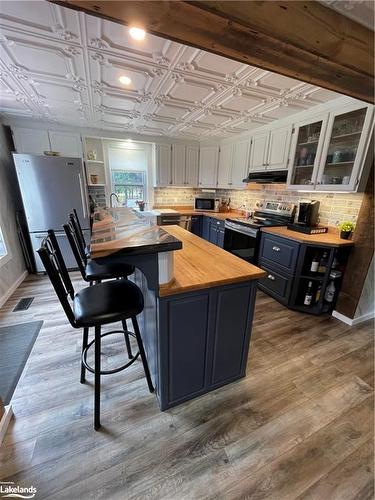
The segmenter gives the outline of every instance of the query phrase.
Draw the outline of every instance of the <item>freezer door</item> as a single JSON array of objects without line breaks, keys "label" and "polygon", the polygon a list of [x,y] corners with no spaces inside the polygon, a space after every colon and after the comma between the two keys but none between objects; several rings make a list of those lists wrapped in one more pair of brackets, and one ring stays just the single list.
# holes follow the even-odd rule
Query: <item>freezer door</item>
[{"label": "freezer door", "polygon": [[59,231],[66,222],[69,214],[74,207],[77,211],[83,228],[89,228],[89,222],[87,204],[87,195],[82,161],[77,158],[66,158],[19,154],[13,154],[29,231],[34,233],[53,229]]},{"label": "freezer door", "polygon": [[[72,252],[69,242],[66,236],[65,232],[55,232],[60,249],[62,253],[63,258],[68,269],[78,269],[77,263]],[[45,269],[40,259],[39,255],[36,250],[40,248],[43,239],[47,236],[47,232],[43,233],[36,233],[30,234],[31,242],[34,254],[36,267],[36,272],[45,272]],[[89,242],[89,231],[85,230],[84,234],[86,242]]]}]

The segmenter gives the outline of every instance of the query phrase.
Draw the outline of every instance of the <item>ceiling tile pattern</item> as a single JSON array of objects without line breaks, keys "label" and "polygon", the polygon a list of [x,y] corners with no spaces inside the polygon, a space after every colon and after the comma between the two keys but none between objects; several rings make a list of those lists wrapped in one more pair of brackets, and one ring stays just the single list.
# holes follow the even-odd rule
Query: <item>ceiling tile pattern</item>
[{"label": "ceiling tile pattern", "polygon": [[[3,114],[9,116],[22,116],[46,122],[155,135],[196,139],[228,137],[255,128],[337,97],[335,93],[311,85],[186,46],[150,35],[140,42],[131,38],[126,27],[46,2],[32,2],[2,1],[0,8],[0,106]],[[126,87],[118,81],[121,75],[131,77],[131,84]]]}]

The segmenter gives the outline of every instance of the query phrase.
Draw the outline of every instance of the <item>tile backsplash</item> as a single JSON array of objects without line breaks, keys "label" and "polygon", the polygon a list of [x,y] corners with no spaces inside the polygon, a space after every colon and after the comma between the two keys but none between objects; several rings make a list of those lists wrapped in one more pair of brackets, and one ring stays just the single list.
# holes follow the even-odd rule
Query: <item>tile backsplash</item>
[{"label": "tile backsplash", "polygon": [[[268,200],[285,201],[297,204],[301,201],[312,199],[320,201],[320,223],[332,226],[338,225],[344,220],[350,220],[356,222],[362,202],[363,193],[329,193],[303,192],[289,191],[282,187],[277,185],[265,185],[258,188],[260,189],[227,190],[217,189],[215,195],[208,194],[208,196],[215,196],[227,199],[231,198],[231,207],[235,209],[240,207],[245,204],[247,209],[254,209],[256,200]],[[200,189],[186,188],[155,188],[154,201],[154,206],[166,206],[181,205],[192,206],[195,196],[200,195],[206,195]]]}]

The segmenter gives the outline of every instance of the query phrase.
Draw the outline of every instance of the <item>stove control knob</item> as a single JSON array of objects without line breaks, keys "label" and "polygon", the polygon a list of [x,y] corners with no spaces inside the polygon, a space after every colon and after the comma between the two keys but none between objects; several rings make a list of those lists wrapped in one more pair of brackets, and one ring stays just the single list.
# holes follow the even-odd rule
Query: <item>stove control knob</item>
[{"label": "stove control knob", "polygon": [[290,211],[292,209],[289,207],[287,207],[287,211]]},{"label": "stove control knob", "polygon": [[259,206],[262,207],[263,207],[263,203],[260,203]]}]

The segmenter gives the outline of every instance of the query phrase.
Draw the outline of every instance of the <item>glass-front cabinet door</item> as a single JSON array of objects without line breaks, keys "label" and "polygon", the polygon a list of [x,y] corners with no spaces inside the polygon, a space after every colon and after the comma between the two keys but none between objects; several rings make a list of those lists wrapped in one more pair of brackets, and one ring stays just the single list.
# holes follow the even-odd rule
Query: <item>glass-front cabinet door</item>
[{"label": "glass-front cabinet door", "polygon": [[372,109],[366,105],[356,109],[348,108],[330,114],[327,130],[327,138],[325,142],[322,154],[322,159],[317,179],[316,190],[335,190],[352,191],[356,189],[360,169],[363,164],[366,151],[368,144],[368,132],[371,121]]},{"label": "glass-front cabinet door", "polygon": [[292,153],[290,157],[292,164],[289,169],[288,178],[288,187],[292,188],[296,187],[308,190],[314,190],[321,156],[328,116],[328,115],[317,117],[306,122],[302,122],[295,124],[291,149]]}]

